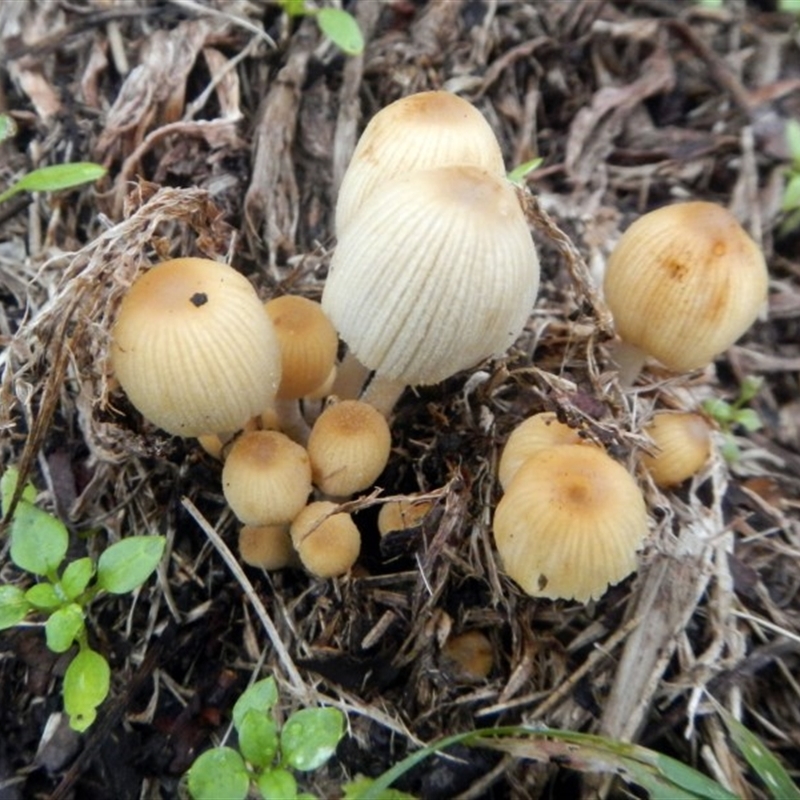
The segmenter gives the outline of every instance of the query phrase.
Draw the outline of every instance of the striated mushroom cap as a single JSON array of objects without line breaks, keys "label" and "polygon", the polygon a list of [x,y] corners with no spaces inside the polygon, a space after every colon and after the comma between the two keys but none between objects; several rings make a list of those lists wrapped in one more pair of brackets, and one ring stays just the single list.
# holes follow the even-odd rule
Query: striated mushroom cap
[{"label": "striated mushroom cap", "polygon": [[506,349],[519,336],[532,309],[539,283],[539,265],[535,248],[513,187],[504,179],[474,167],[460,166],[418,171],[381,185],[341,236],[332,260],[321,305],[356,358],[380,377],[413,385],[433,384]]},{"label": "striated mushroom cap", "polygon": [[136,279],[121,304],[112,333],[111,357],[114,372],[133,405],[149,420],[171,434],[189,436],[236,431],[273,401],[280,379],[280,352],[273,328],[253,287],[242,274],[223,264],[201,258],[180,258],[158,265]]},{"label": "striated mushroom cap", "polygon": [[758,247],[727,209],[709,202],[688,202],[668,206],[646,214],[633,223],[624,234],[609,258],[604,281],[604,293],[621,339],[675,371],[687,371],[704,366],[738,339],[753,323],[767,296],[768,275],[764,258]]},{"label": "striated mushroom cap", "polygon": [[339,237],[357,215],[378,185],[396,176],[423,169],[460,164],[479,167],[501,177],[505,174],[502,152],[492,129],[481,113],[467,101],[447,91],[429,91],[415,94],[399,99],[377,113],[368,124],[360,138],[340,187],[336,210],[336,230]]},{"label": "striated mushroom cap", "polygon": [[619,464],[600,449],[578,445],[559,445],[542,451],[525,462],[518,470],[497,506],[493,523],[494,538],[503,568],[529,595],[537,597],[573,599],[583,602],[600,597],[610,585],[620,581],[637,568],[636,553],[648,531],[646,506],[642,493],[631,475]]},{"label": "striated mushroom cap", "polygon": [[700,414],[690,413],[657,412],[644,428],[644,432],[652,439],[656,449],[655,455],[643,454],[642,459],[643,465],[658,486],[667,487],[679,484],[699,471],[709,458],[711,447],[711,430],[705,419]]}]

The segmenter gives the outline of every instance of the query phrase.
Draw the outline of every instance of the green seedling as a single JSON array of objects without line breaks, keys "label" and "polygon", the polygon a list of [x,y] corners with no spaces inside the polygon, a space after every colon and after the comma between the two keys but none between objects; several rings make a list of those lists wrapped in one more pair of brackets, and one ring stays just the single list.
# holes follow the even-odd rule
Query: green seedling
[{"label": "green seedling", "polygon": [[308,708],[295,711],[279,729],[272,712],[278,700],[277,684],[271,676],[252,684],[239,698],[233,708],[233,723],[238,735],[238,749],[225,746],[208,750],[196,759],[187,774],[188,792],[194,800],[244,800],[255,786],[263,800],[315,800],[313,795],[299,791],[294,772],[314,771],[330,759],[344,733],[345,717],[339,710],[332,708]]},{"label": "green seedling", "polygon": [[[126,594],[141,586],[155,570],[164,552],[165,538],[161,536],[137,536],[129,537],[107,548],[96,562],[87,556],[64,564],[69,542],[68,532],[61,520],[35,506],[36,491],[32,484],[26,484],[10,519],[10,558],[17,567],[35,577],[37,582],[25,589],[9,584],[0,585],[0,631],[22,623],[31,613],[45,618],[44,628],[48,648],[55,653],[67,653],[77,644],[77,653],[67,666],[62,689],[65,710],[70,717],[70,726],[77,731],[85,731],[96,718],[96,710],[109,693],[110,671],[107,660],[89,646],[86,617],[90,604],[101,593]],[[0,495],[3,517],[7,514],[19,480],[19,472],[11,467],[0,477]]]},{"label": "green seedling", "polygon": [[[789,120],[786,125],[786,137],[790,161],[786,174],[786,182],[784,187],[781,208],[785,215],[778,232],[781,237],[800,227],[800,123],[796,120]],[[800,12],[800,4],[797,11]]]},{"label": "green seedling", "polygon": [[796,14],[800,14],[800,0],[778,0],[778,9],[783,12]]},{"label": "green seedling", "polygon": [[[106,174],[106,169],[100,165],[89,162],[77,162],[73,163],[53,165],[40,168],[26,174],[0,194],[0,203],[5,201],[22,192],[55,191],[74,187],[97,180]],[[7,115],[0,114],[0,143],[16,133],[16,127],[12,118]]]},{"label": "green seedling", "polygon": [[543,161],[543,158],[538,157],[521,164],[516,167],[507,174],[507,179],[512,183],[518,186],[523,186],[528,175],[537,169]]},{"label": "green seedling", "polygon": [[730,463],[736,462],[740,456],[740,450],[733,433],[738,426],[749,432],[754,432],[762,428],[763,423],[755,410],[743,407],[755,397],[763,384],[763,379],[747,377],[742,384],[738,396],[735,401],[731,402],[716,398],[710,399],[703,402],[702,406],[706,413],[715,420],[724,436],[725,440],[721,448],[721,452],[724,458]]},{"label": "green seedling", "polygon": [[356,19],[349,13],[341,9],[328,7],[317,9],[309,8],[304,0],[278,0],[281,6],[287,15],[291,17],[310,16],[314,18],[321,31],[339,47],[345,54],[353,56],[361,54],[364,49],[364,38]]}]

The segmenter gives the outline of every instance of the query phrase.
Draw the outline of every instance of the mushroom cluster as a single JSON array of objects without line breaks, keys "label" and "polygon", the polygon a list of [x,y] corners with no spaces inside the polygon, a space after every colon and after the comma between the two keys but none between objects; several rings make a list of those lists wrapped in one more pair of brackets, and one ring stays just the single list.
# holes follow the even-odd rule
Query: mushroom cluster
[{"label": "mushroom cluster", "polygon": [[[501,458],[504,493],[496,508],[493,523],[494,539],[504,571],[532,597],[573,599],[583,602],[600,597],[610,585],[618,583],[637,568],[636,554],[647,534],[648,518],[644,497],[635,480],[627,470],[597,446],[588,445],[566,426],[545,415],[538,415],[523,423],[512,435]],[[520,453],[520,443],[528,448],[527,453]]]},{"label": "mushroom cluster", "polygon": [[379,112],[365,129],[343,181],[336,212],[338,241],[322,296],[322,305],[349,350],[349,359],[362,365],[362,375],[374,372],[363,398],[388,415],[405,386],[434,384],[493,355],[504,352],[524,328],[538,291],[539,263],[526,220],[512,185],[504,177],[501,150],[487,122],[472,105],[451,93],[438,91],[404,97]]}]

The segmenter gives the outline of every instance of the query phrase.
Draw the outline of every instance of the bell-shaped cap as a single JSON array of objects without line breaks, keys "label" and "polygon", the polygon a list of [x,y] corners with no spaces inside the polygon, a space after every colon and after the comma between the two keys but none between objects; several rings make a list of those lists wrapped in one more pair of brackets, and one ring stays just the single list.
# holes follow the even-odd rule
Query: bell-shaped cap
[{"label": "bell-shaped cap", "polygon": [[237,431],[272,402],[280,380],[280,352],[274,330],[253,287],[243,275],[223,264],[201,258],[180,258],[158,265],[136,279],[121,304],[112,333],[111,357],[114,372],[131,402],[143,416],[169,433],[186,436]]},{"label": "bell-shaped cap", "polygon": [[481,113],[466,100],[446,91],[427,91],[401,98],[378,112],[368,124],[360,138],[341,184],[336,207],[336,229],[339,236],[363,207],[377,186],[393,177],[422,169],[460,164],[479,167],[502,177],[505,173],[502,152],[492,129]]},{"label": "bell-shaped cap", "polygon": [[711,448],[711,430],[707,422],[700,414],[687,412],[671,412],[663,411],[655,414],[649,423],[645,425],[643,430],[653,441],[656,450],[652,455],[644,454],[642,458],[643,465],[658,486],[667,487],[679,484],[699,471],[708,460]]},{"label": "bell-shaped cap", "polygon": [[355,563],[360,552],[361,540],[359,530],[348,513],[334,513],[337,504],[329,501],[316,501],[305,507],[296,517],[292,523],[290,530],[292,541],[302,563],[311,574],[321,578],[333,577],[345,574]]},{"label": "bell-shaped cap", "polygon": [[648,531],[647,513],[643,495],[632,476],[618,463],[598,448],[576,445],[559,445],[543,451],[527,460],[518,470],[496,509],[493,524],[494,538],[503,569],[528,594],[535,597],[573,599],[583,602],[600,597],[610,585],[620,581],[637,568],[636,553]]},{"label": "bell-shaped cap", "polygon": [[506,180],[476,167],[454,166],[414,172],[378,186],[365,207],[342,234],[334,254],[321,305],[356,358],[382,378],[413,385],[434,384],[493,355],[503,353],[521,332],[535,302],[539,279],[539,264],[534,244],[513,187]]},{"label": "bell-shaped cap", "polygon": [[768,275],[763,253],[727,209],[709,202],[686,202],[665,207],[644,215],[631,225],[623,235],[609,258],[604,279],[604,294],[621,339],[674,371],[686,371],[705,366],[737,340],[755,320],[767,297]]}]

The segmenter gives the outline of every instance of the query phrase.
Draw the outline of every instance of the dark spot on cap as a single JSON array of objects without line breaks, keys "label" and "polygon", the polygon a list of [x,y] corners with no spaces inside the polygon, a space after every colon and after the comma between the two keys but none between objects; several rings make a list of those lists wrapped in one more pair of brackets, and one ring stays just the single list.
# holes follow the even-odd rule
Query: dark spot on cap
[{"label": "dark spot on cap", "polygon": [[538,581],[538,587],[540,591],[544,590],[549,582],[547,577],[543,574],[540,574]]},{"label": "dark spot on cap", "polygon": [[204,305],[208,302],[208,297],[206,293],[201,292],[197,292],[191,296],[190,301],[195,307],[200,307]]}]

